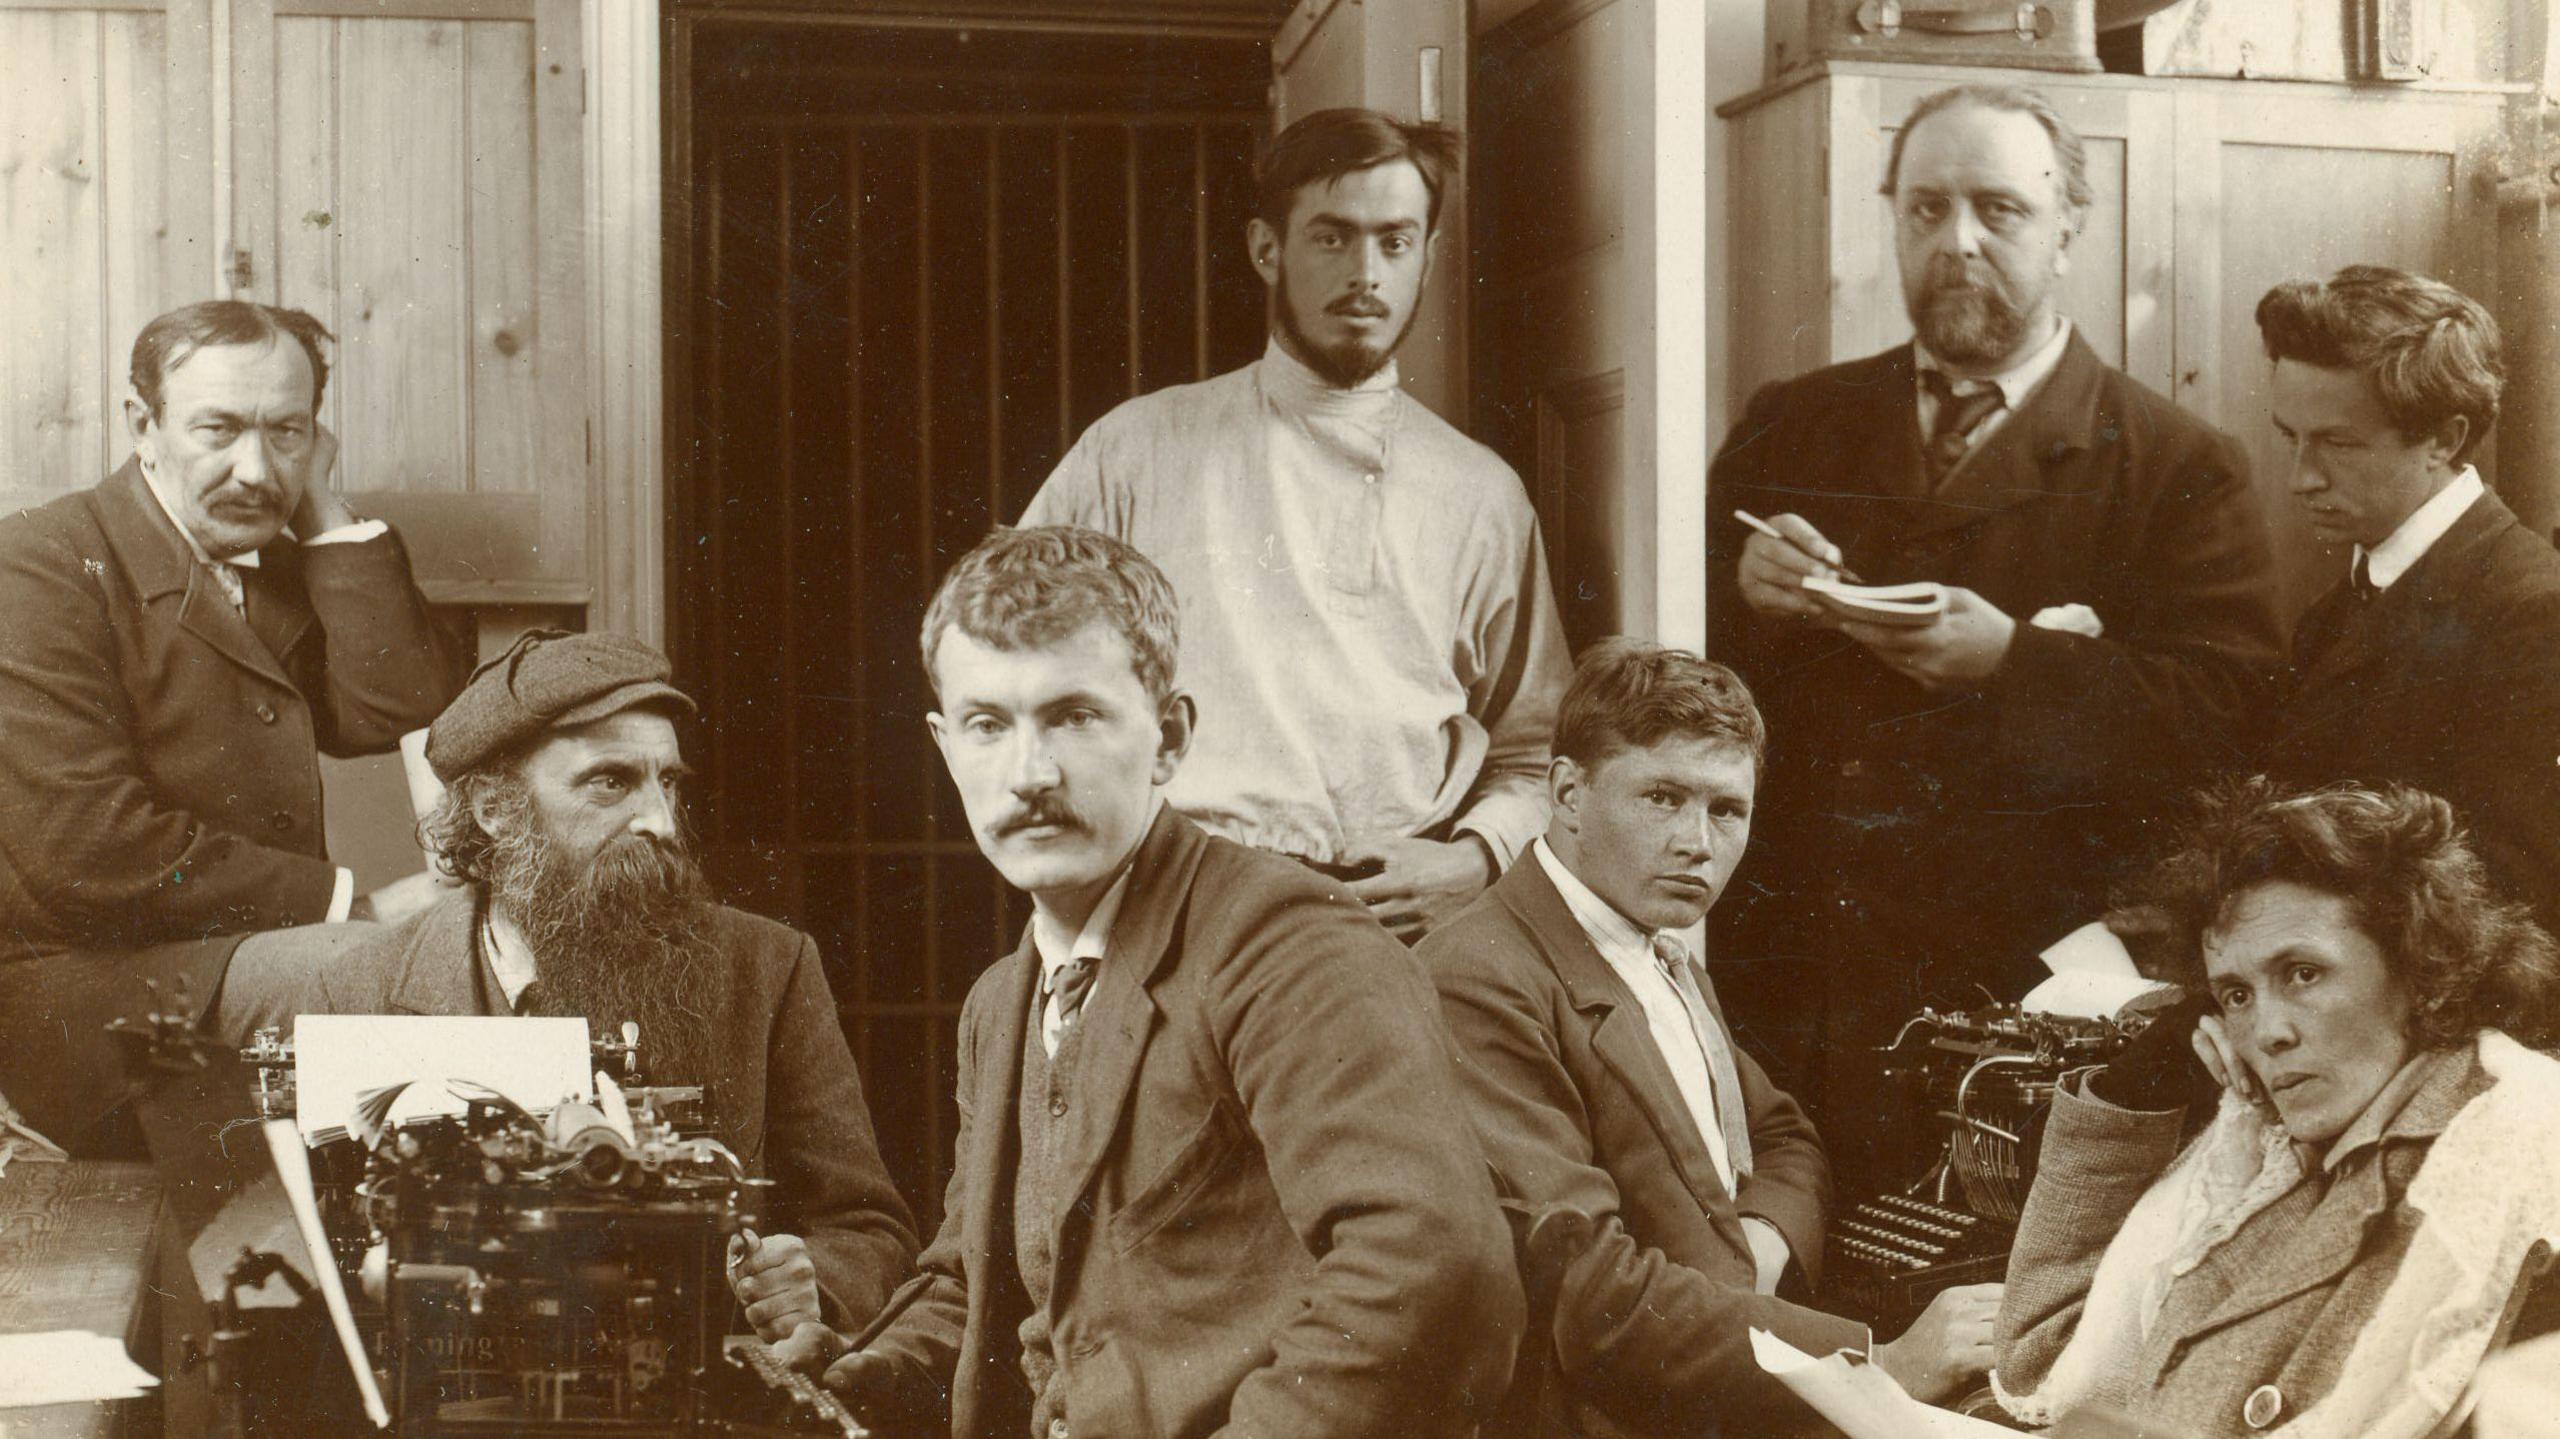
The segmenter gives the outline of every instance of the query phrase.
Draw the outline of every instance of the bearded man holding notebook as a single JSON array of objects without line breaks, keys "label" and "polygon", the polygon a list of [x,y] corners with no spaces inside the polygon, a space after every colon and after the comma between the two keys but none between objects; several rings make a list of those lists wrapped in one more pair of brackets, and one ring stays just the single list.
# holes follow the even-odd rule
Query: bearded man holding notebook
[{"label": "bearded man holding notebook", "polygon": [[1711,531],[1710,649],[1758,693],[1771,730],[1758,875],[1710,918],[1719,979],[1739,1031],[1811,1110],[1851,1188],[1900,1175],[1892,1115],[1878,1108],[1872,1052],[1920,1005],[2017,997],[2035,973],[2034,953],[2100,911],[2114,869],[2138,860],[2144,807],[2239,759],[2239,722],[2258,701],[2279,654],[2266,532],[2235,447],[2195,417],[2101,361],[2053,302],[2091,197],[2079,137],[2033,90],[1969,85],[1928,97],[1897,133],[1885,182],[1914,343],[1767,387],[1753,398],[1710,473],[1712,514],[1730,517]]}]

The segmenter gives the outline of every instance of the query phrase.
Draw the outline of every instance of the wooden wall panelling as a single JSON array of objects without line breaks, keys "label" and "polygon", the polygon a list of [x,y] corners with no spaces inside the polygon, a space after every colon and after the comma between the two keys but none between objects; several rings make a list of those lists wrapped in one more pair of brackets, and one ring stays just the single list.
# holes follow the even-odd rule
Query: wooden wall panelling
[{"label": "wooden wall panelling", "polygon": [[0,510],[12,510],[93,484],[128,452],[121,410],[131,341],[143,322],[178,295],[198,293],[211,273],[205,0],[33,6],[0,0],[0,85],[11,98],[10,122],[0,133],[0,331],[11,338],[0,354]]},{"label": "wooden wall panelling", "polygon": [[1537,444],[1533,486],[1567,640],[1574,652],[1614,632],[1652,633],[1650,622],[1629,618],[1630,608],[1651,609],[1652,586],[1632,584],[1627,573],[1636,557],[1650,552],[1629,547],[1626,538],[1651,524],[1650,493],[1638,497],[1627,473],[1627,374],[1621,368],[1544,391],[1537,398]]},{"label": "wooden wall panelling", "polygon": [[390,519],[408,534],[424,588],[442,602],[578,604],[591,598],[592,469],[587,436],[579,0],[234,0],[231,54],[233,242],[247,296],[312,310],[339,340],[324,418],[342,437],[339,479],[361,511]]},{"label": "wooden wall panelling", "polygon": [[1734,356],[1729,372],[1732,413],[1738,418],[1749,395],[1763,385],[1826,364],[1832,350],[1829,333],[1831,208],[1826,185],[1806,182],[1801,157],[1829,154],[1829,112],[1821,88],[1801,85],[1773,97],[1730,126],[1727,139],[1736,180],[1730,221],[1735,229],[1730,294]]}]

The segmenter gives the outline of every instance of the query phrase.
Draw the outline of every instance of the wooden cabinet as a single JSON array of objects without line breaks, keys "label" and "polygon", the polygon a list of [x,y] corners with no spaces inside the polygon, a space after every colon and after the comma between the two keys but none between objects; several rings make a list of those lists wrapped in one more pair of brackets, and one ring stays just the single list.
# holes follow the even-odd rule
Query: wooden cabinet
[{"label": "wooden cabinet", "polygon": [[[1893,253],[1890,212],[1878,189],[1899,122],[1925,94],[1964,81],[2033,84],[2085,137],[2095,203],[2062,284],[2061,304],[2100,355],[2218,425],[2245,446],[2277,544],[2283,599],[2298,612],[2344,569],[2344,553],[2315,547],[2284,487],[2289,462],[2267,419],[2267,363],[2252,318],[2258,297],[2277,282],[2363,261],[2433,274],[2492,304],[2496,293],[2495,159],[2503,102],[2501,92],[2109,76],[2057,76],[1871,63],[1840,63],[1725,105],[1737,176],[1732,211],[1733,399],[1770,380],[1884,349],[1909,337]],[[2494,481],[2495,435],[2479,462]]]},{"label": "wooden cabinet", "polygon": [[392,519],[409,538],[426,590],[441,602],[582,604],[590,598],[590,509],[579,0],[0,0],[0,76],[11,122],[0,128],[0,370],[0,507],[11,509],[93,484],[129,451],[120,412],[132,339],[151,315],[197,299],[230,294],[313,311],[339,338],[322,417],[343,439],[338,479],[359,511]]}]

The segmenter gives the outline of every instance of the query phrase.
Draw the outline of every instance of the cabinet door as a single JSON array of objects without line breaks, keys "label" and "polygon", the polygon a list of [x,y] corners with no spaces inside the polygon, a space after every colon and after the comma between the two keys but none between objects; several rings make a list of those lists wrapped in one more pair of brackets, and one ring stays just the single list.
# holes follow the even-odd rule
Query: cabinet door
[{"label": "cabinet door", "polygon": [[578,0],[232,0],[227,280],[236,294],[313,311],[339,339],[322,417],[342,438],[339,478],[358,511],[390,518],[411,538],[424,588],[443,602],[586,601],[590,480],[586,426]]},{"label": "cabinet door", "polygon": [[45,4],[0,0],[0,95],[8,96],[0,129],[0,352],[0,514],[94,485],[130,452],[121,413],[131,344],[143,323],[166,307],[210,292],[216,275],[207,0],[142,0],[138,3]]},{"label": "cabinet door", "polygon": [[[1467,11],[1465,0],[1397,0],[1391,5],[1357,0],[1301,0],[1271,42],[1274,68],[1273,134],[1313,111],[1340,106],[1372,107],[1406,121],[1438,121],[1464,132],[1467,122]],[[1445,184],[1430,277],[1412,327],[1397,354],[1406,390],[1463,429],[1468,420],[1467,311],[1469,242],[1463,168]]]},{"label": "cabinet door", "polygon": [[[2287,614],[2297,614],[2346,571],[2347,553],[2316,546],[2287,487],[2292,458],[2273,431],[2268,408],[2271,373],[2253,316],[2260,297],[2281,280],[2323,277],[2352,262],[2386,265],[2435,276],[2488,303],[2496,297],[2495,147],[2500,114],[2497,96],[2303,89],[2241,82],[2190,82],[2176,96],[2177,169],[2176,398],[2243,443],[2274,539]],[[2475,460],[2494,483],[2495,430]]]}]

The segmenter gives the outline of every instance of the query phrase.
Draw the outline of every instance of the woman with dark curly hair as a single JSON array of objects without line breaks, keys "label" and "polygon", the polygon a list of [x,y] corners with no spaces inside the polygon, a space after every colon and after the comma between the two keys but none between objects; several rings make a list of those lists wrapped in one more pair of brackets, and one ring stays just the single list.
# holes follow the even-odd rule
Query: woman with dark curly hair
[{"label": "woman with dark curly hair", "polygon": [[[2463,831],[2443,799],[2406,787],[2289,792],[2259,778],[2211,793],[2139,898],[2160,969],[2187,992],[2108,1066],[2066,1078],[2053,1103],[2039,1171],[2014,1244],[1996,1350],[1995,1390],[2011,1415],[2037,1425],[2096,1404],[2195,1435],[2425,1436],[2454,1409],[2503,1321],[2536,1247],[2560,1244],[2560,1062],[2540,1052],[2560,1031],[2560,947],[2518,906],[2493,897]],[[2222,1089],[2218,1110],[2191,1143],[2181,1143],[2198,1061]]]}]

